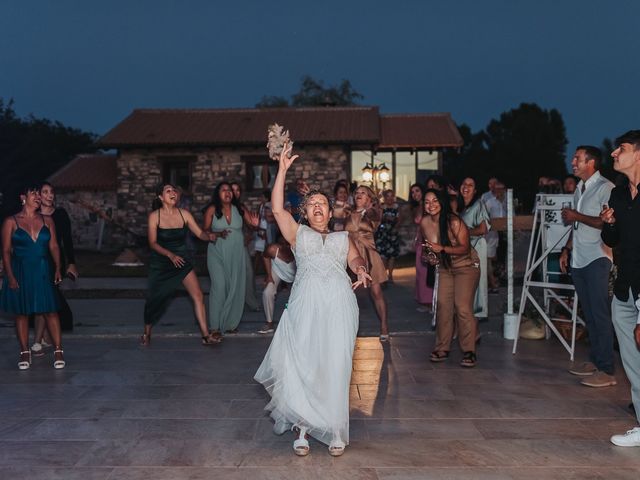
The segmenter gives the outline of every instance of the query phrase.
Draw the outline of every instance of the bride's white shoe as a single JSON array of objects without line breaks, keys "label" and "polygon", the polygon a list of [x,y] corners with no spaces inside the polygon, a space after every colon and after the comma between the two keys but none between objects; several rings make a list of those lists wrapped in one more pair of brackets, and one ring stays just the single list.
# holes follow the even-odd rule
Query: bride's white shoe
[{"label": "bride's white shoe", "polygon": [[345,443],[340,440],[332,440],[328,448],[329,454],[334,457],[342,456],[344,454],[345,448]]},{"label": "bride's white shoe", "polygon": [[307,456],[310,451],[309,443],[306,437],[306,427],[293,427],[298,429],[298,437],[293,443],[293,448],[296,455],[301,456]]}]

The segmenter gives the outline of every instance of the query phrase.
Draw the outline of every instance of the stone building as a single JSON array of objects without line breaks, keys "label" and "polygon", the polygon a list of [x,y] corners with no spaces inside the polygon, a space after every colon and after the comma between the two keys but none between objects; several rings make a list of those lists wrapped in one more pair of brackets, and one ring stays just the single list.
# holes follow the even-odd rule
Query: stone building
[{"label": "stone building", "polygon": [[399,198],[406,199],[411,183],[424,182],[429,174],[442,172],[442,149],[462,147],[462,139],[448,113],[392,115],[381,115],[377,107],[316,107],[318,108],[162,110],[135,110],[98,141],[99,148],[116,151],[114,155],[80,155],[49,179],[57,189],[59,203],[69,211],[73,221],[75,241],[79,247],[116,249],[143,241],[146,236],[146,220],[159,182],[168,181],[181,187],[190,209],[199,219],[201,209],[209,202],[215,185],[222,180],[239,182],[244,188],[244,201],[251,206],[256,206],[263,191],[273,184],[278,164],[267,157],[266,141],[268,125],[277,122],[290,130],[295,152],[301,155],[289,172],[287,183],[292,184],[301,177],[314,187],[330,193],[338,179],[364,184],[362,168],[386,166],[391,177],[385,183],[375,176],[376,188],[394,188]]},{"label": "stone building", "polygon": [[[380,114],[378,107],[335,107],[250,109],[136,109],[97,142],[103,150],[115,150],[115,204],[112,209],[113,230],[110,237],[117,242],[126,243],[125,229],[139,236],[146,235],[146,219],[153,199],[156,185],[163,181],[169,181],[181,187],[191,202],[191,209],[198,218],[201,210],[210,200],[215,185],[222,180],[240,182],[244,187],[244,195],[247,205],[256,205],[263,191],[272,185],[278,165],[267,157],[266,140],[268,124],[278,123],[290,130],[295,152],[302,156],[290,170],[287,180],[289,184],[302,177],[313,187],[330,192],[339,179],[364,183],[362,176],[364,166],[379,167],[383,162],[391,174],[388,182],[376,182],[378,188],[394,188],[399,197],[406,199],[410,184],[425,181],[427,176],[441,171],[443,148],[461,148],[463,141],[449,113],[392,115]],[[107,206],[107,198],[98,200]]]},{"label": "stone building", "polygon": [[64,167],[47,179],[54,185],[56,193],[56,204],[66,209],[72,220],[72,234],[75,247],[85,249],[102,249],[103,245],[120,244],[126,236],[125,231],[114,223],[117,203],[117,176],[116,155],[91,154],[89,155],[79,155]]}]

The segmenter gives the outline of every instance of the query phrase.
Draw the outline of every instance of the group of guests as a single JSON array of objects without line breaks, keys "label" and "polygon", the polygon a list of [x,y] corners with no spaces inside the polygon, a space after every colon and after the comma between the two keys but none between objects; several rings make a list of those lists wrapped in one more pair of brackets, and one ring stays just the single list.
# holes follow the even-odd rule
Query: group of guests
[{"label": "group of guests", "polygon": [[[393,191],[384,191],[381,199],[367,186],[357,186],[352,194],[346,181],[336,184],[334,199],[297,181],[298,199],[286,200],[285,175],[297,157],[286,144],[280,156],[271,202],[266,197],[258,212],[250,212],[230,183],[219,183],[199,225],[189,211],[178,206],[180,193],[172,184],[163,184],[157,189],[154,208],[148,217],[148,240],[151,251],[148,294],[145,306],[142,345],[150,345],[153,325],[161,318],[176,289],[182,284],[192,299],[203,346],[219,344],[225,334],[236,330],[245,307],[252,269],[246,246],[246,229],[255,231],[265,242],[259,247],[266,271],[264,296],[267,331],[274,331],[274,299],[281,282],[293,283],[291,294],[271,344],[255,376],[272,397],[266,408],[271,412],[276,434],[295,429],[294,452],[302,457],[310,452],[309,434],[328,445],[331,456],[341,456],[349,442],[349,383],[358,322],[358,308],[353,289],[367,287],[380,322],[380,341],[388,341],[389,330],[383,284],[393,279],[394,260],[399,254],[398,226],[404,218]],[[596,387],[615,385],[611,318],[618,338],[623,366],[631,384],[633,404],[640,420],[640,256],[640,206],[637,187],[640,183],[640,131],[636,130],[617,138],[613,168],[629,181],[616,187],[598,173],[603,154],[596,147],[579,146],[571,163],[577,179],[573,208],[563,208],[562,219],[573,228],[559,260],[564,272],[570,267],[591,340],[590,361],[572,367],[570,372],[583,378],[583,384]],[[493,177],[486,195],[480,196],[474,178],[466,177],[454,191],[441,177],[433,176],[424,187],[416,183],[410,188],[409,216],[416,226],[416,295],[419,302],[435,308],[436,340],[429,360],[439,363],[448,360],[455,331],[462,351],[461,367],[475,367],[479,318],[488,316],[489,263],[495,252],[490,219],[506,215],[503,202],[505,185]],[[57,288],[63,276],[77,277],[67,213],[55,208],[53,187],[49,184],[25,187],[20,196],[22,209],[3,222],[1,235],[5,280],[0,297],[0,308],[16,315],[16,330],[20,348],[19,369],[29,369],[32,353],[40,349],[28,346],[29,315],[44,323],[36,340],[41,348],[47,337],[53,342],[54,368],[64,368],[60,321],[66,303]],[[207,243],[207,265],[212,279],[208,316],[187,247],[188,232]],[[610,438],[618,446],[640,446],[640,426]],[[618,266],[611,314],[608,309],[608,277],[614,257]],[[278,227],[267,235],[270,214]]]},{"label": "group of guests", "polygon": [[[571,229],[559,259],[561,271],[570,274],[578,297],[589,338],[589,360],[574,363],[568,371],[581,379],[580,383],[588,387],[601,388],[616,385],[615,373],[614,332],[617,339],[623,367],[631,386],[632,407],[640,424],[640,275],[640,206],[638,192],[640,181],[640,130],[630,130],[615,140],[616,148],[611,154],[614,169],[618,176],[615,185],[600,173],[603,157],[601,150],[595,146],[583,145],[577,147],[571,162],[573,172],[578,181],[573,190],[564,192],[573,194],[573,205],[562,209],[561,214],[563,220]],[[617,446],[640,447],[640,427],[636,426],[625,433],[611,436],[610,441]],[[617,267],[613,289],[613,299],[610,298],[609,281],[614,262]]]}]

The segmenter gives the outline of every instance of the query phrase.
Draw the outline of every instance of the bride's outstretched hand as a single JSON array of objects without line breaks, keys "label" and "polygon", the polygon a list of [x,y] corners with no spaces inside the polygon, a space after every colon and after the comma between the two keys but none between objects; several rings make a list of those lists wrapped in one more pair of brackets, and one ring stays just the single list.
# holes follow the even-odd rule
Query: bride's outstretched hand
[{"label": "bride's outstretched hand", "polygon": [[279,165],[280,169],[285,171],[288,170],[296,158],[297,159],[300,155],[295,155],[291,156],[293,146],[289,142],[285,142],[281,153],[279,159]]},{"label": "bride's outstretched hand", "polygon": [[352,284],[352,289],[355,290],[359,287],[362,286],[367,289],[371,284],[372,278],[369,274],[364,271],[361,271],[357,276],[357,281],[353,283]]}]

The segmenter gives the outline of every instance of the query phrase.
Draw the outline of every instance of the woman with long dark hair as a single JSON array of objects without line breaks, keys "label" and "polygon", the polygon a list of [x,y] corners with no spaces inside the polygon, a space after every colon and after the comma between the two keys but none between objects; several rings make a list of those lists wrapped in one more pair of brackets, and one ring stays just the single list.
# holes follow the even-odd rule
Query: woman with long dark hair
[{"label": "woman with long dark hair", "polygon": [[205,232],[198,226],[190,212],[177,207],[178,193],[174,184],[164,183],[157,187],[153,206],[154,210],[148,215],[148,243],[152,251],[150,257],[147,298],[144,309],[144,332],[141,338],[141,345],[150,346],[152,326],[158,322],[168,306],[177,288],[183,284],[193,302],[195,315],[199,325],[203,345],[213,345],[221,340],[210,333],[207,324],[202,292],[195,272],[187,254],[186,235],[189,230],[202,241],[214,242],[225,235],[221,232]]},{"label": "woman with long dark hair", "polygon": [[60,323],[58,314],[59,304],[54,285],[61,283],[60,254],[54,222],[51,217],[45,216],[38,212],[40,205],[40,186],[33,184],[23,189],[20,195],[22,209],[16,214],[6,219],[2,226],[2,249],[5,274],[2,290],[0,294],[0,309],[16,315],[16,332],[20,348],[20,359],[17,366],[21,370],[29,369],[31,364],[31,355],[28,345],[28,315],[43,314],[54,345],[54,368],[60,369],[65,367],[61,339]]},{"label": "woman with long dark hair", "polygon": [[[68,213],[64,208],[56,206],[55,199],[56,199],[54,187],[51,183],[45,181],[41,184],[40,193],[41,202],[39,211],[44,215],[51,217],[55,226],[60,252],[60,264],[61,272],[69,278],[75,281],[78,276],[78,271],[76,266],[70,219]],[[44,339],[51,340],[46,329],[46,323],[42,315],[35,315],[34,319],[35,333],[34,343],[30,349],[35,356],[44,354],[43,347],[48,346]],[[60,320],[61,330],[66,331],[73,330],[73,314],[67,302],[58,285],[55,286],[60,308],[58,312]]]},{"label": "woman with long dark hair", "polygon": [[209,299],[209,313],[210,323],[215,334],[235,333],[243,315],[247,284],[248,256],[245,249],[243,229],[243,221],[255,228],[259,221],[258,215],[242,208],[238,199],[234,196],[230,182],[221,182],[215,187],[211,204],[205,212],[203,222],[203,229],[215,232],[225,232],[224,237],[215,242],[209,244],[207,252],[207,264],[211,283]]},{"label": "woman with long dark hair", "polygon": [[432,362],[442,362],[448,358],[454,330],[454,320],[457,324],[458,338],[463,354],[460,365],[464,367],[473,367],[476,363],[475,345],[476,335],[476,324],[473,314],[473,301],[480,274],[478,256],[470,244],[468,229],[460,217],[451,211],[448,195],[444,192],[429,188],[424,195],[424,216],[421,223],[421,228],[429,258],[432,264],[437,266],[439,275],[437,297],[436,344],[430,358]]}]

